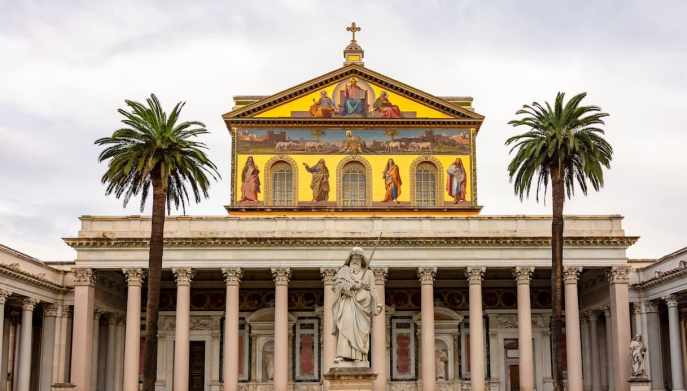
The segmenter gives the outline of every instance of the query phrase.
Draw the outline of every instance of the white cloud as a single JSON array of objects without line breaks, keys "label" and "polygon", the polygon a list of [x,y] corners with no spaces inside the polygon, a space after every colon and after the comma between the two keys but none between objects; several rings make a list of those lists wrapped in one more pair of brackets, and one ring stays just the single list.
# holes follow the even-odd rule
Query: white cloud
[{"label": "white cloud", "polygon": [[136,202],[124,211],[119,201],[104,197],[93,139],[108,134],[119,125],[116,111],[125,98],[140,99],[155,91],[167,105],[186,99],[185,117],[204,121],[212,132],[207,138],[212,157],[224,173],[222,180],[213,187],[210,199],[190,209],[191,213],[223,214],[228,197],[229,137],[219,115],[231,109],[233,94],[270,94],[338,67],[342,62],[341,52],[349,37],[343,27],[355,19],[363,28],[359,40],[365,49],[367,66],[436,95],[473,95],[477,110],[488,117],[478,137],[479,199],[485,214],[549,213],[549,206],[515,198],[505,173],[508,156],[503,140],[515,131],[506,124],[520,105],[535,100],[552,99],[556,91],[589,91],[589,101],[609,111],[608,134],[617,154],[602,193],[579,196],[566,204],[568,213],[622,213],[628,234],[642,235],[641,241],[629,251],[633,257],[659,256],[684,245],[684,230],[675,222],[687,220],[683,198],[687,191],[683,146],[687,144],[684,104],[687,99],[687,29],[682,20],[687,4],[679,0],[662,2],[661,7],[647,2],[610,0],[590,3],[537,1],[526,3],[515,1],[484,2],[464,0],[416,2],[362,2],[347,10],[338,2],[296,1],[254,2],[59,2],[0,2],[0,44],[7,54],[0,63],[0,182],[5,185],[0,197],[0,241],[42,258],[70,258],[74,255],[58,238],[76,233],[79,214],[114,214],[137,213]]}]

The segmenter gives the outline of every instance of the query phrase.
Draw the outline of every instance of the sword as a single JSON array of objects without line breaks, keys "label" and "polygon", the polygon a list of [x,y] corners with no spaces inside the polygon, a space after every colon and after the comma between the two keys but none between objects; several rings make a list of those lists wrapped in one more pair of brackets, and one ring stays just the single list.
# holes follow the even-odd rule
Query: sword
[{"label": "sword", "polygon": [[380,232],[377,240],[373,249],[370,254],[369,258],[368,259],[368,267],[370,267],[374,255],[378,247],[381,240],[382,234],[382,232]]}]

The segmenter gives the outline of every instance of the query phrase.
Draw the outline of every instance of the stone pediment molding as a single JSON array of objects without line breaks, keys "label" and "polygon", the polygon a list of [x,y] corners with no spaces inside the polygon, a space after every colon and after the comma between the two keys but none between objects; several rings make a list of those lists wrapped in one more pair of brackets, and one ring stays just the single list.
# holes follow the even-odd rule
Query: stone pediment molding
[{"label": "stone pediment molding", "polygon": [[[355,238],[267,237],[165,237],[164,246],[168,248],[238,248],[253,247],[258,248],[281,247],[340,247],[349,248],[354,246],[375,247],[378,237]],[[379,243],[379,247],[550,247],[551,243],[550,237],[399,237],[397,238],[382,238]],[[122,238],[64,238],[65,243],[75,249],[90,248],[149,248],[149,238]],[[564,238],[565,247],[593,247],[626,248],[634,244],[639,238],[632,236],[604,237],[568,237]]]},{"label": "stone pediment molding", "polygon": [[57,292],[63,292],[67,290],[66,288],[58,284],[56,284],[44,278],[44,275],[36,275],[22,270],[19,263],[9,265],[5,264],[0,264],[0,275],[4,275],[21,281]]},{"label": "stone pediment molding", "polygon": [[681,277],[687,275],[687,263],[683,263],[681,262],[678,267],[667,271],[661,271],[657,272],[655,277],[632,285],[633,288],[643,289],[659,285],[661,284]]},{"label": "stone pediment molding", "polygon": [[[279,119],[270,118],[252,118],[255,116],[271,108],[284,104],[304,95],[311,93],[329,85],[354,76],[376,84],[389,91],[394,92],[453,117],[452,119],[445,119],[441,122],[449,122],[473,125],[478,129],[484,119],[484,116],[417,89],[362,66],[351,64],[335,70],[275,94],[234,110],[223,115],[224,122],[229,126],[246,123],[245,119],[260,123],[270,123],[279,122]],[[367,119],[363,122],[381,124],[408,122],[416,124],[416,121],[399,119]],[[330,122],[332,121],[327,119],[308,119],[304,122],[315,124]],[[355,120],[346,120],[345,122],[360,122]],[[341,119],[335,119],[334,122],[341,123]],[[303,122],[302,118],[297,122]]]}]

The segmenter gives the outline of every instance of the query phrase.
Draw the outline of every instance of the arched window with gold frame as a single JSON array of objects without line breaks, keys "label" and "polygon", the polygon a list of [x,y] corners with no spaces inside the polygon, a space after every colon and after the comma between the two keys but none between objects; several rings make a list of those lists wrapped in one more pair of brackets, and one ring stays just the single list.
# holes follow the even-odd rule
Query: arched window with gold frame
[{"label": "arched window with gold frame", "polygon": [[338,181],[337,192],[337,197],[338,205],[344,207],[368,207],[371,203],[371,183],[372,177],[370,164],[364,159],[360,157],[351,157],[344,158],[339,164],[337,170]]},{"label": "arched window with gold frame", "polygon": [[439,207],[443,205],[443,200],[444,194],[442,185],[443,183],[443,169],[441,164],[436,158],[429,156],[424,156],[416,159],[411,165],[412,180],[411,181],[411,204],[417,207]]},{"label": "arched window with gold frame", "polygon": [[265,198],[267,206],[295,206],[297,202],[297,167],[295,161],[289,157],[285,156],[275,156],[266,163],[265,170]]}]

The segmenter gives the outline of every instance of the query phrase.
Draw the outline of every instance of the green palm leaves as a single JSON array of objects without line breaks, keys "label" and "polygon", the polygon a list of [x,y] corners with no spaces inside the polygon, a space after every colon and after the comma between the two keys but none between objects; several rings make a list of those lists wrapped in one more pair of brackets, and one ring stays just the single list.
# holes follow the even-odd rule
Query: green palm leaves
[{"label": "green palm leaves", "polygon": [[132,196],[141,195],[141,210],[143,210],[151,185],[158,180],[167,194],[167,208],[180,206],[185,211],[191,193],[196,202],[208,197],[209,178],[218,179],[219,175],[216,167],[205,153],[206,145],[193,139],[208,132],[203,123],[194,121],[186,122],[179,122],[179,117],[185,102],[177,103],[170,114],[165,113],[157,97],[152,93],[146,100],[146,105],[130,100],[125,101],[129,110],[119,109],[124,127],[115,130],[111,136],[98,139],[94,144],[106,147],[99,155],[100,162],[109,160],[108,169],[100,180],[107,185],[106,194],[113,194],[118,198],[123,197],[125,207]]},{"label": "green palm leaves", "polygon": [[547,102],[543,105],[536,102],[526,105],[515,113],[523,117],[508,122],[515,127],[525,126],[531,129],[527,132],[508,138],[505,145],[512,145],[510,152],[516,151],[515,155],[508,167],[508,173],[514,185],[515,193],[522,199],[529,196],[533,180],[536,176],[536,196],[537,202],[542,191],[545,199],[552,170],[558,170],[564,180],[565,188],[568,198],[573,197],[576,184],[585,195],[590,184],[596,191],[604,185],[603,168],[609,168],[613,153],[612,147],[603,137],[604,132],[599,126],[604,125],[603,118],[609,116],[597,106],[580,106],[582,100],[586,97],[586,93],[581,93],[564,102],[565,93],[558,92],[553,107]]}]

